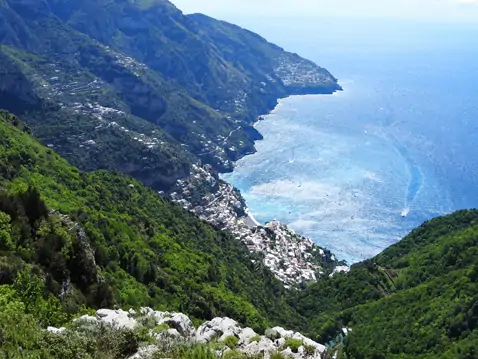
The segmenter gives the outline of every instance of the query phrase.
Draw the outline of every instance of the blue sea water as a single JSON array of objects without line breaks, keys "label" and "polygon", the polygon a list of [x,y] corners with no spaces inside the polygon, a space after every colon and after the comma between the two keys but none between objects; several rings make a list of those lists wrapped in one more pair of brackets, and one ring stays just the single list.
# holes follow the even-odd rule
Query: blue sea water
[{"label": "blue sea water", "polygon": [[276,109],[256,126],[265,138],[256,144],[257,152],[238,161],[235,172],[222,176],[241,190],[251,211],[260,223],[278,219],[332,251],[340,258],[352,263],[373,256],[395,242],[426,220],[458,209],[478,207],[478,32],[473,26],[426,24],[416,24],[405,26],[398,24],[381,24],[383,31],[368,37],[366,25],[329,34],[307,30],[307,35],[294,39],[289,31],[281,33],[265,26],[273,40],[306,56],[327,68],[339,79],[345,91],[326,96],[297,96],[282,100]]}]

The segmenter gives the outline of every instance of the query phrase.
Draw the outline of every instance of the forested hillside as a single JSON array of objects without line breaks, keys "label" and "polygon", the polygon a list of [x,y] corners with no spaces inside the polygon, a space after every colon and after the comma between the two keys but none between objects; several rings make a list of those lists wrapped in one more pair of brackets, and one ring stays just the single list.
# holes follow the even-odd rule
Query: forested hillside
[{"label": "forested hillside", "polygon": [[[59,325],[88,308],[122,306],[127,308],[146,305],[161,309],[182,311],[197,319],[209,319],[216,316],[229,316],[260,331],[273,324],[279,324],[307,332],[318,342],[326,343],[332,340],[342,358],[476,358],[478,311],[478,210],[462,211],[425,223],[400,242],[374,258],[353,266],[351,272],[322,279],[301,291],[285,291],[258,259],[255,264],[243,245],[162,198],[133,179],[105,171],[85,173],[71,166],[53,151],[36,142],[29,133],[29,129],[13,116],[3,111],[0,115],[0,266],[1,300],[26,302],[25,313],[36,318],[41,325]],[[345,326],[352,329],[344,339],[340,334]]]},{"label": "forested hillside", "polygon": [[352,331],[346,338],[344,349],[347,358],[476,358],[478,354],[477,346],[478,340],[478,210],[470,210],[431,220],[421,226],[401,241],[376,257],[354,266],[349,274],[340,274],[310,286],[297,296],[298,310],[302,315],[311,319],[310,331],[317,334],[323,342],[334,340],[343,327],[351,327]]},{"label": "forested hillside", "polygon": [[302,320],[284,300],[284,288],[261,263],[260,258],[253,264],[249,253],[244,245],[169,202],[131,178],[105,171],[85,173],[70,165],[55,152],[41,145],[28,134],[29,130],[15,117],[2,111],[0,115],[0,169],[1,267],[0,284],[13,284],[18,273],[26,270],[37,275],[45,284],[45,295],[61,299],[61,307],[66,314],[76,314],[83,306],[94,308],[118,306],[133,307],[145,306],[186,312],[194,318],[210,319],[216,316],[229,316],[254,328],[263,329],[272,323],[293,323],[298,327]]}]

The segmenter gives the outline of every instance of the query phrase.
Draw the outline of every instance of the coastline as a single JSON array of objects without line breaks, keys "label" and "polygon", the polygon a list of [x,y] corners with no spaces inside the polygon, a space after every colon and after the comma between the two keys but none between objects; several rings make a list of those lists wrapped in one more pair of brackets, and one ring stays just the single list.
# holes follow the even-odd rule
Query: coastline
[{"label": "coastline", "polygon": [[[291,288],[302,282],[314,282],[320,277],[331,274],[336,267],[343,264],[330,251],[320,246],[310,239],[298,234],[286,225],[276,220],[260,223],[248,207],[239,190],[223,178],[222,174],[231,173],[235,170],[238,160],[252,154],[256,153],[255,144],[264,138],[260,137],[253,141],[254,150],[237,158],[227,171],[216,170],[212,172],[210,166],[203,166],[199,163],[193,167],[193,171],[187,179],[179,180],[170,198],[175,202],[217,228],[225,231],[244,244],[250,252],[260,254],[264,264],[274,275],[277,279],[284,283],[285,288]],[[280,105],[281,101],[292,96],[314,95],[330,95],[342,88],[338,84],[326,92],[295,94],[290,94],[278,97],[263,111],[270,115]],[[208,187],[212,191],[198,199],[190,189]],[[262,120],[264,115],[257,115],[253,124],[249,123],[250,128]]]},{"label": "coastline", "polygon": [[[344,91],[342,86],[337,80],[337,86],[333,89],[328,89],[324,91],[324,88],[316,89],[316,91],[310,88],[308,92],[306,88],[305,88],[300,91],[296,89],[298,91],[292,91],[286,96],[281,97],[277,98],[276,103],[274,107],[269,109],[269,111],[256,117],[255,121],[252,123],[252,127],[257,131],[261,138],[253,141],[254,151],[241,155],[233,164],[232,170],[228,171],[220,172],[219,175],[220,179],[232,186],[236,187],[223,179],[221,175],[226,173],[230,173],[234,172],[236,166],[236,162],[248,156],[256,153],[257,151],[255,147],[256,143],[263,140],[263,135],[256,129],[256,125],[260,122],[265,120],[265,116],[271,115],[276,110],[283,100],[295,96],[320,95],[328,95],[332,96],[337,93]],[[245,207],[244,211],[245,213],[244,220],[247,226],[252,229],[266,225],[259,222],[254,216],[250,209],[245,201]]]},{"label": "coastline", "polygon": [[255,219],[255,218],[248,207],[246,207],[245,209],[246,219],[245,217],[245,222],[248,227],[252,229],[263,225]]}]

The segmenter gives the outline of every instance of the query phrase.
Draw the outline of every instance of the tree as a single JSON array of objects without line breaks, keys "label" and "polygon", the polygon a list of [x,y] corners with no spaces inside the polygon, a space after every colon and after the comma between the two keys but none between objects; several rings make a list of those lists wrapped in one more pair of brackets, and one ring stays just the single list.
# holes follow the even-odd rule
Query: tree
[{"label": "tree", "polygon": [[0,250],[13,250],[14,248],[14,244],[11,237],[11,227],[10,223],[11,219],[9,215],[1,211],[0,212]]}]

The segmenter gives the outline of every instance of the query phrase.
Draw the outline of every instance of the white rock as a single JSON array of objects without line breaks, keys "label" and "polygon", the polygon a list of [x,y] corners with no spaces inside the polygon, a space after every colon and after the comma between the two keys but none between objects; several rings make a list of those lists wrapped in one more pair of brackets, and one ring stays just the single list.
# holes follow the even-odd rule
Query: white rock
[{"label": "white rock", "polygon": [[253,329],[249,328],[245,328],[240,332],[239,337],[239,344],[248,344],[252,338],[253,338],[258,335],[257,334]]},{"label": "white rock", "polygon": [[173,337],[177,338],[181,337],[181,334],[175,329],[170,329],[172,328],[168,329],[165,333],[170,337]]},{"label": "white rock", "polygon": [[187,337],[194,337],[196,333],[195,327],[189,317],[181,313],[176,313],[172,317],[164,319],[164,323],[168,324],[172,328],[176,329],[182,336]]},{"label": "white rock", "polygon": [[291,357],[295,358],[296,356],[292,351],[290,348],[287,348],[281,352],[282,355],[287,358],[287,357]]},{"label": "white rock", "polygon": [[272,329],[277,331],[282,338],[292,338],[294,336],[294,332],[290,330],[289,331],[284,329],[285,328],[279,327],[274,327]]},{"label": "white rock", "polygon": [[158,325],[163,323],[173,315],[169,312],[164,312],[149,310],[151,311],[144,311],[145,314],[150,316],[154,318],[156,321]]},{"label": "white rock", "polygon": [[196,340],[203,343],[208,342],[215,338],[220,337],[219,340],[222,341],[227,337],[232,335],[237,336],[240,334],[241,330],[239,327],[237,322],[229,318],[214,318],[213,320],[203,323],[198,329],[196,333]]},{"label": "white rock", "polygon": [[121,310],[100,309],[96,312],[96,316],[99,321],[110,324],[110,325],[114,325],[120,328],[125,328],[132,329],[136,327],[139,323],[133,318],[132,318],[128,312]]},{"label": "white rock", "polygon": [[277,351],[277,347],[272,340],[269,339],[265,337],[261,337],[261,340],[258,342],[253,342],[243,347],[242,351],[246,354],[252,355],[261,354],[271,353]]}]

